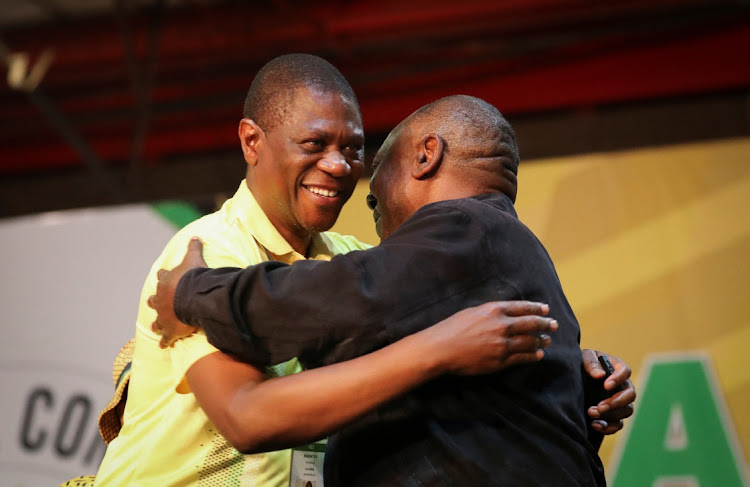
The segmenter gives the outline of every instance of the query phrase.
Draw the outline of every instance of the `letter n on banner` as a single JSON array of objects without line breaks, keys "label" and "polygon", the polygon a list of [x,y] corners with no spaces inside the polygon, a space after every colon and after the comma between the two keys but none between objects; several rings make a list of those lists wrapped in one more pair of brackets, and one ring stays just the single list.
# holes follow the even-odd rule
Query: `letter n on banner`
[{"label": "letter n on banner", "polygon": [[610,478],[612,487],[748,487],[744,462],[732,423],[709,358],[701,354],[652,356],[648,358],[639,388],[639,401],[625,437],[620,442],[613,458]]}]

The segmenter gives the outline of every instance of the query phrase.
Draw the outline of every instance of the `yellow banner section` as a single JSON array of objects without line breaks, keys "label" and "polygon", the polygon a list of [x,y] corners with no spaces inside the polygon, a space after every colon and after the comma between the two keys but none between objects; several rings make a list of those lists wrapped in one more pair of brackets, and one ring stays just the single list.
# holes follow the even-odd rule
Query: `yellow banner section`
[{"label": "yellow banner section", "polygon": [[[744,413],[750,410],[750,366],[745,358],[750,337],[750,137],[683,145],[521,162],[517,208],[521,220],[534,231],[550,252],[568,297],[582,325],[582,346],[600,349],[623,358],[633,367],[636,386],[645,357],[658,352],[703,351],[713,362],[746,465],[750,461],[750,416]],[[368,183],[362,181],[334,230],[355,235],[365,241],[376,244],[372,215],[364,203]],[[606,439],[601,452],[606,466],[619,436]]]}]

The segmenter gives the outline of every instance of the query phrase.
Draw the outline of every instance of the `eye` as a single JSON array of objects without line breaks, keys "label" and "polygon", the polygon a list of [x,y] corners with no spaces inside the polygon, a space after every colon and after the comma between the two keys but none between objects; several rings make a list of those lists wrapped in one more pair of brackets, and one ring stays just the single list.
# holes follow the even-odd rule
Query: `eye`
[{"label": "eye", "polygon": [[313,152],[317,152],[321,150],[325,147],[325,141],[321,139],[311,139],[305,140],[302,144],[306,150]]},{"label": "eye", "polygon": [[364,149],[362,144],[352,143],[344,146],[342,151],[347,157],[360,159],[362,158]]}]

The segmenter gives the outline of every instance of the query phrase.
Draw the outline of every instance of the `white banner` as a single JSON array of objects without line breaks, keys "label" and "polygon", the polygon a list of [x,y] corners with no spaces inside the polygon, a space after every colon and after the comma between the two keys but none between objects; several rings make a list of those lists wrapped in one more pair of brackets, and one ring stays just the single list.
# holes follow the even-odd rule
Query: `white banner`
[{"label": "white banner", "polygon": [[114,388],[111,375],[112,363],[121,346],[133,335],[140,291],[149,268],[176,228],[147,205],[129,206],[59,212],[0,221],[0,247],[3,262],[0,289],[2,332],[0,339],[0,466],[3,487],[55,486],[75,476],[95,473],[106,449],[96,426],[98,414],[111,398]]}]

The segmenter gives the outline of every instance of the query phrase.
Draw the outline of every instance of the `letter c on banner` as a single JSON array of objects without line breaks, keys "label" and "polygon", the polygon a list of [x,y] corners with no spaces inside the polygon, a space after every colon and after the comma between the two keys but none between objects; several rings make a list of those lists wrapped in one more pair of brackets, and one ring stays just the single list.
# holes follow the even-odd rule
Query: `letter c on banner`
[{"label": "letter c on banner", "polygon": [[32,437],[32,424],[36,411],[38,405],[45,406],[48,411],[53,407],[53,396],[50,390],[45,387],[37,387],[31,393],[27,401],[20,435],[21,444],[25,449],[33,451],[38,450],[42,447],[49,432],[42,427],[38,429],[36,436]]}]

